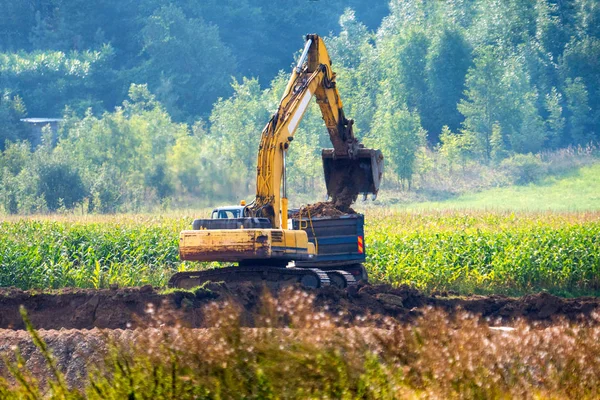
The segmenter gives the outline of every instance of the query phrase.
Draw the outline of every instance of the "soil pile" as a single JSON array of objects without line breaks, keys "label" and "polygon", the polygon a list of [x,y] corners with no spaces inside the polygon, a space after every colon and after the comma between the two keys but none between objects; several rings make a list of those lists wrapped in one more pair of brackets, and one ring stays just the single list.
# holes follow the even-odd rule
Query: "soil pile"
[{"label": "soil pile", "polygon": [[311,218],[332,217],[336,217],[344,215],[352,214],[356,214],[356,211],[349,207],[342,208],[338,208],[334,202],[321,202],[313,204],[309,204],[299,209],[299,211],[292,214],[292,218],[302,218],[306,219],[310,216]]},{"label": "soil pile", "polygon": [[[24,305],[35,329],[90,329],[94,328],[129,329],[146,325],[153,319],[146,311],[152,306],[167,325],[173,325],[178,321],[189,327],[198,328],[209,327],[203,315],[203,307],[211,301],[235,301],[243,307],[245,326],[253,327],[253,319],[260,307],[260,298],[264,290],[262,285],[250,284],[229,288],[225,285],[213,284],[194,292],[180,291],[163,295],[151,287],[117,289],[111,290],[77,290],[71,289],[50,293],[27,292],[15,289],[0,289],[0,329],[23,330],[24,326],[19,311],[19,306]],[[430,306],[440,308],[450,313],[462,310],[488,318],[501,318],[505,320],[520,318],[538,321],[549,321],[558,316],[573,320],[600,310],[600,298],[588,297],[570,299],[560,298],[545,293],[515,298],[500,296],[482,296],[456,297],[428,296],[411,288],[396,288],[386,285],[364,285],[351,293],[331,287],[309,291],[316,296],[316,308],[335,315],[341,312],[352,322],[357,317],[369,316],[370,325],[376,326],[387,318],[409,322],[420,314],[420,309]]]}]

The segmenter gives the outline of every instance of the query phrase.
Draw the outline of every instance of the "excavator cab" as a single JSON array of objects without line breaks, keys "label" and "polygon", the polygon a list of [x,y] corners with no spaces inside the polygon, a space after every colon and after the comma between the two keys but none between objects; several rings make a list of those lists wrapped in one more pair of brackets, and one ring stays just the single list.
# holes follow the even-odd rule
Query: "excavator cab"
[{"label": "excavator cab", "polygon": [[359,194],[363,194],[364,200],[369,193],[373,196],[373,200],[376,198],[383,175],[383,155],[380,150],[370,149],[359,147],[352,156],[335,154],[334,149],[322,149],[322,157],[326,187],[328,196],[339,206],[349,205],[356,199]]}]

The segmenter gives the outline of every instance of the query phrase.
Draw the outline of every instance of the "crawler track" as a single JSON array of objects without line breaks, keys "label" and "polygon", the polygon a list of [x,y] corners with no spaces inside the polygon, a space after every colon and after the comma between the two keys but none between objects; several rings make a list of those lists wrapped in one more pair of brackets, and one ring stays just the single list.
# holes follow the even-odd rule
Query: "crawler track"
[{"label": "crawler track", "polygon": [[[201,271],[180,272],[173,275],[169,281],[168,286],[172,288],[180,288],[189,289],[200,286],[209,281],[214,282],[225,281],[229,287],[242,285],[250,283],[259,284],[264,284],[271,288],[278,288],[282,286],[296,283],[301,285],[306,288],[322,288],[330,285],[330,279],[327,273],[319,269],[313,268],[282,268],[266,266],[257,266],[247,267],[231,266],[229,267],[219,268]],[[347,277],[344,274],[342,281]],[[353,281],[352,275],[348,274]]]}]

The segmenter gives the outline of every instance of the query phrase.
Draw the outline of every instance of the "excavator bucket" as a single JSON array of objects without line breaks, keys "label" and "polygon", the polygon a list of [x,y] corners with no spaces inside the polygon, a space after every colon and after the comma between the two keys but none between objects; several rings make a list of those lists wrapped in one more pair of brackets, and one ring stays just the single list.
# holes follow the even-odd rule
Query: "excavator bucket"
[{"label": "excavator bucket", "polygon": [[322,149],[322,156],[326,186],[328,195],[338,206],[349,207],[352,202],[354,202],[359,194],[367,195],[372,194],[374,199],[377,195],[382,178],[383,172],[383,155],[380,150],[363,148],[359,148],[354,157],[336,155],[333,149]]}]

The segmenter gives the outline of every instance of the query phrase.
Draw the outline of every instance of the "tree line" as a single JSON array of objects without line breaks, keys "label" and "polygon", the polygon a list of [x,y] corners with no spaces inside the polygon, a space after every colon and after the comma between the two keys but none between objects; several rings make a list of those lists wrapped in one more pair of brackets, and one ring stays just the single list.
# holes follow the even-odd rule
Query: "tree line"
[{"label": "tree line", "polygon": [[[347,115],[355,119],[355,132],[367,146],[382,148],[387,159],[386,177],[409,187],[416,175],[426,174],[433,168],[463,168],[471,162],[490,166],[522,162],[529,154],[599,141],[600,131],[600,4],[592,0],[522,2],[518,0],[437,1],[343,2],[226,2],[188,0],[172,4],[157,0],[137,2],[105,2],[101,5],[50,0],[34,3],[6,2],[7,11],[0,21],[0,89],[0,150],[0,200],[5,213],[28,213],[80,206],[99,212],[138,210],[151,205],[178,206],[238,199],[253,194],[256,150],[263,126],[275,110],[289,75],[289,68],[302,45],[302,33],[315,32],[325,35]],[[296,193],[323,192],[319,150],[331,146],[317,106],[312,104],[290,149],[289,184]],[[33,150],[25,141],[30,133],[18,120],[25,116],[65,116],[56,138],[47,131],[42,144]]]}]

